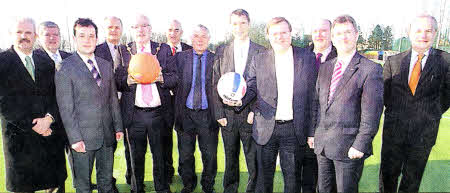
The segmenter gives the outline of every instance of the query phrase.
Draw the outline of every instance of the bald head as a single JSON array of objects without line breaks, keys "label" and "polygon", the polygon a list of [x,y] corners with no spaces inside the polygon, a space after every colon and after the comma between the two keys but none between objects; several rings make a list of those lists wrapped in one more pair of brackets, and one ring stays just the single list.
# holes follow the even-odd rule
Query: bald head
[{"label": "bald head", "polygon": [[142,14],[137,14],[139,15],[136,15],[135,19],[132,24],[132,33],[134,36],[134,41],[135,39],[137,45],[140,46],[142,46],[149,43],[151,38],[152,29],[149,18],[146,16]]},{"label": "bald head", "polygon": [[119,44],[121,36],[122,36],[123,28],[123,27],[121,19],[115,16],[109,16],[104,18],[104,24],[106,35],[106,41],[112,44],[117,45]]}]

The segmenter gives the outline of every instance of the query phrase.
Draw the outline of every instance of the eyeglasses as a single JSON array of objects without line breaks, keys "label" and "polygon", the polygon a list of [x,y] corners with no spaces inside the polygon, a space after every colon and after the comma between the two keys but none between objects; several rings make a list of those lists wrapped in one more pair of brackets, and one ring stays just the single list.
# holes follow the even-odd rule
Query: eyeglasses
[{"label": "eyeglasses", "polygon": [[131,26],[133,29],[144,28],[151,26],[148,24],[143,24],[141,25],[137,25]]}]

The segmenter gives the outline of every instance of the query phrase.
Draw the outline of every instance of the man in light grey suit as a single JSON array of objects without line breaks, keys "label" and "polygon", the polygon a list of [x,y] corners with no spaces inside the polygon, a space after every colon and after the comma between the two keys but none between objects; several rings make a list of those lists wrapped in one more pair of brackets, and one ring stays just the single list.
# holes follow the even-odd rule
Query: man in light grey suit
[{"label": "man in light grey suit", "polygon": [[356,52],[356,42],[358,38],[358,32],[356,22],[351,16],[343,15],[335,19],[332,25],[332,41],[337,50],[337,58],[328,61],[320,66],[316,87],[316,95],[314,101],[314,109],[316,121],[315,137],[308,137],[308,143],[311,148],[315,147],[318,163],[318,178],[319,192],[331,192],[335,183],[339,192],[358,192],[358,185],[364,165],[364,160],[372,154],[372,141],[378,130],[380,117],[383,109],[383,86],[382,67],[362,56]]},{"label": "man in light grey suit", "polygon": [[317,69],[314,65],[315,58],[313,53],[305,49],[297,47],[291,45],[292,38],[291,34],[292,28],[288,21],[282,17],[276,17],[269,21],[266,32],[272,47],[255,55],[250,64],[248,72],[247,84],[248,88],[245,96],[242,100],[242,105],[236,110],[241,110],[255,98],[254,111],[255,115],[254,119],[252,136],[257,144],[257,161],[258,169],[257,184],[255,192],[262,193],[273,193],[273,181],[277,155],[280,154],[281,164],[284,180],[284,192],[297,192],[296,177],[296,161],[301,160],[303,153],[300,149],[306,146],[306,137],[312,135],[312,117],[311,106],[317,73]]},{"label": "man in light grey suit", "polygon": [[74,37],[77,48],[77,52],[71,56],[62,61],[61,69],[56,73],[55,78],[57,100],[62,120],[72,149],[76,188],[77,192],[91,192],[91,185],[90,178],[92,171],[94,160],[96,160],[97,182],[99,192],[113,192],[112,178],[113,162],[114,158],[113,153],[113,146],[117,141],[123,137],[122,127],[122,123],[113,72],[111,64],[105,60],[95,56],[93,54],[97,40],[97,26],[89,19],[80,18],[75,22],[74,29]]}]

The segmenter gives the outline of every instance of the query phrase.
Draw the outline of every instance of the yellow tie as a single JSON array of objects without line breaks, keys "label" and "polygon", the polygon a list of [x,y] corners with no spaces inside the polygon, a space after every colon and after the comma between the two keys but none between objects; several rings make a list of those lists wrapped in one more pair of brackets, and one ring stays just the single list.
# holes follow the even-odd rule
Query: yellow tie
[{"label": "yellow tie", "polygon": [[409,86],[411,90],[413,95],[415,95],[416,88],[420,77],[421,71],[421,65],[422,59],[424,55],[423,54],[419,54],[418,57],[418,59],[414,66],[414,67],[411,73],[409,84]]}]

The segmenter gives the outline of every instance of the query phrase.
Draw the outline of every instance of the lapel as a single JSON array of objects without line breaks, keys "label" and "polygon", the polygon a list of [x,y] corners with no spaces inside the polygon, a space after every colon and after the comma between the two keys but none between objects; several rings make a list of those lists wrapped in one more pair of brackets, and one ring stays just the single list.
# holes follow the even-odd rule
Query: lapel
[{"label": "lapel", "polygon": [[151,50],[151,54],[153,55],[157,55],[157,51],[158,52],[160,51],[156,49],[159,49],[159,43],[158,43],[151,41],[150,40]]},{"label": "lapel", "polygon": [[187,96],[187,95],[191,89],[192,84],[193,68],[193,54],[194,50],[193,49],[190,51],[186,52],[185,62],[183,71],[184,73],[184,79],[183,81],[185,85],[184,84],[185,92],[185,96]]},{"label": "lapel", "polygon": [[425,80],[427,80],[427,77],[431,75],[432,75],[433,70],[438,62],[435,61],[437,58],[435,54],[436,53],[434,49],[430,49],[429,54],[429,55],[425,64],[425,66],[421,73],[418,84],[416,89],[416,93],[417,93],[417,89],[418,91],[424,81]]},{"label": "lapel", "polygon": [[[297,95],[298,97],[297,91],[298,91],[306,85],[296,85],[296,83],[298,83],[303,82],[299,80],[303,77],[307,77],[301,74],[307,70],[303,70],[304,65],[305,66],[301,59],[301,53],[299,49],[299,48],[293,46],[292,48],[293,48],[294,74],[294,80],[293,97],[296,98]],[[296,101],[295,98],[293,101]]]},{"label": "lapel", "polygon": [[[41,72],[45,71],[45,67],[43,63],[41,66],[41,61],[39,57],[38,58],[37,54],[33,54],[32,57],[34,62],[35,72],[35,85],[38,85],[41,79]],[[54,60],[49,59],[52,61]]]},{"label": "lapel", "polygon": [[100,45],[106,60],[109,61],[113,61],[112,55],[111,55],[109,47],[106,41],[104,43]]},{"label": "lapel", "polygon": [[[79,55],[80,54],[76,53],[78,57],[78,62],[76,62],[76,65],[78,65],[78,69],[80,70],[82,76],[84,76],[84,78],[89,79],[89,80],[97,92],[100,92],[100,88],[97,84],[93,77],[92,73],[91,73],[86,65],[82,59]],[[101,78],[103,76],[102,72],[100,71]],[[97,61],[97,65],[99,66],[100,69],[100,66]]]},{"label": "lapel", "polygon": [[400,67],[401,78],[401,82],[407,89],[409,94],[412,95],[412,92],[410,88],[408,82],[409,84],[409,69],[412,52],[410,51],[412,50],[408,51],[404,57],[402,57]]},{"label": "lapel", "polygon": [[[256,46],[251,40],[250,43],[248,53],[246,64],[244,71],[245,76],[246,75],[248,71],[248,69],[249,67],[253,56],[256,55],[257,49],[256,50]],[[245,77],[244,74],[243,76]]]},{"label": "lapel", "polygon": [[205,84],[206,88],[208,88],[207,84],[211,82],[213,66],[214,59],[214,55],[210,52],[207,50],[204,52],[207,53],[206,63],[205,76],[205,80],[206,80]]},{"label": "lapel", "polygon": [[[106,87],[107,81],[109,78],[109,72],[108,65],[103,63],[103,59],[102,61],[101,58],[97,57],[95,57],[95,59],[97,63],[101,76],[101,80],[102,80],[100,85],[100,89],[103,91]],[[101,94],[105,94],[105,92],[101,92]],[[95,80],[94,82],[96,83]]]},{"label": "lapel", "polygon": [[[18,72],[23,78],[20,78],[20,80],[23,80],[28,86],[33,87],[35,86],[35,80],[34,82],[31,76],[28,72],[20,57],[19,56],[11,46],[10,52],[11,50],[12,56],[15,58],[12,58],[12,62],[16,63],[14,65],[18,68],[14,67]],[[34,57],[34,54],[33,55]]]},{"label": "lapel", "polygon": [[267,73],[263,73],[267,75],[264,81],[265,85],[270,85],[272,86],[267,86],[262,89],[265,90],[265,95],[269,96],[269,98],[267,99],[271,100],[267,102],[272,105],[272,107],[276,108],[277,104],[277,98],[278,94],[277,83],[276,73],[275,62],[275,56],[274,51],[275,50],[271,49],[267,52],[267,55],[263,61],[265,65],[266,69],[260,69],[265,72]]},{"label": "lapel", "polygon": [[[341,79],[338,84],[336,88],[336,90],[328,105],[328,107],[332,104],[339,95],[343,91],[346,84],[357,71],[358,70],[358,66],[357,66],[360,62],[360,60],[362,56],[358,53],[356,52],[349,64],[345,70]],[[330,79],[330,83],[327,84],[331,84],[331,77]],[[334,69],[334,64],[333,66],[333,70],[330,71],[333,71]],[[332,72],[331,72],[332,74],[334,73]],[[329,91],[329,86],[328,89]]]},{"label": "lapel", "polygon": [[223,59],[224,61],[219,64],[221,64],[220,68],[224,70],[220,70],[225,74],[227,72],[233,72],[235,71],[234,54],[234,45],[233,41],[231,42],[226,47],[225,45],[224,51],[224,55]]}]

